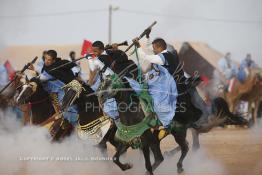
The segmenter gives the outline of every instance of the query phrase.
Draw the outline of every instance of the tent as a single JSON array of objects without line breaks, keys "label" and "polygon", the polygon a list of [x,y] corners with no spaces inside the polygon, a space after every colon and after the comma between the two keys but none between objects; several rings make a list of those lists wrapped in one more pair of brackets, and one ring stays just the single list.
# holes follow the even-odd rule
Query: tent
[{"label": "tent", "polygon": [[219,60],[223,55],[217,51],[210,47],[205,43],[197,42],[184,42],[180,48],[179,53],[179,57],[181,61],[184,65],[183,67],[186,72],[191,75],[193,75],[196,71],[201,75],[203,75],[209,78],[212,78],[213,72],[218,66],[218,62]]}]

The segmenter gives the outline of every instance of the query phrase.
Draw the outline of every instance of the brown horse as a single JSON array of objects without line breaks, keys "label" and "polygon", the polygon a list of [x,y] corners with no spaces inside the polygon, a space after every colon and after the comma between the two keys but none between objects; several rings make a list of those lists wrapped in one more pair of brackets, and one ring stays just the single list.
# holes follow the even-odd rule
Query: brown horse
[{"label": "brown horse", "polygon": [[34,125],[42,126],[48,129],[50,133],[52,141],[60,141],[65,137],[70,135],[73,130],[73,126],[69,123],[69,121],[63,118],[62,113],[56,110],[55,106],[57,105],[53,103],[53,100],[49,95],[40,82],[36,79],[31,79],[33,80],[26,80],[25,84],[21,87],[20,91],[16,99],[17,104],[22,105],[20,104],[25,104],[25,106],[31,106],[24,109],[25,111],[23,112],[28,112],[28,111],[32,114],[27,115],[28,119],[29,122],[31,118],[31,123]]},{"label": "brown horse", "polygon": [[23,124],[25,124],[27,123],[26,119],[27,117],[25,116],[29,115],[29,113],[27,109],[27,106],[23,105],[18,105],[15,103],[14,96],[16,95],[17,89],[18,89],[23,86],[21,85],[24,84],[20,81],[23,76],[19,71],[16,71],[15,74],[13,82],[0,94],[0,110],[4,111],[9,109],[12,108],[17,108],[21,111],[23,112],[23,116],[22,120]]},{"label": "brown horse", "polygon": [[231,113],[235,111],[235,108],[238,102],[244,94],[247,94],[252,91],[252,90],[256,84],[261,82],[262,73],[262,69],[251,69],[250,68],[249,73],[244,83],[242,83],[236,79],[235,84],[231,92],[224,92],[224,96],[229,105]]},{"label": "brown horse", "polygon": [[[257,117],[258,113],[259,106],[262,96],[262,82],[260,81],[261,82],[257,82],[251,90],[251,91],[247,93],[242,95],[240,98],[240,100],[249,102],[248,103],[248,112],[251,114],[252,118],[251,120],[252,124],[255,124],[258,116]],[[254,103],[254,107],[253,105]]]}]

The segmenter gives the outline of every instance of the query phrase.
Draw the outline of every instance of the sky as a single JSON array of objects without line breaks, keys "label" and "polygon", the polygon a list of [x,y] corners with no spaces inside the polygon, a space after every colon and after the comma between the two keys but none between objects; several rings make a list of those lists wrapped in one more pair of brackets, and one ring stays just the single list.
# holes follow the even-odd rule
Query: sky
[{"label": "sky", "polygon": [[0,48],[9,45],[61,44],[77,44],[82,43],[83,39],[96,40],[101,40],[108,43],[108,8],[110,4],[120,9],[113,12],[112,19],[112,42],[119,42],[132,39],[138,35],[149,25],[155,20],[159,23],[153,28],[152,37],[162,37],[169,42],[180,41],[193,41],[206,42],[213,48],[223,53],[230,51],[234,59],[239,61],[244,58],[247,53],[251,53],[255,61],[262,66],[262,0],[160,0],[162,1],[153,0],[68,0],[0,0]]}]

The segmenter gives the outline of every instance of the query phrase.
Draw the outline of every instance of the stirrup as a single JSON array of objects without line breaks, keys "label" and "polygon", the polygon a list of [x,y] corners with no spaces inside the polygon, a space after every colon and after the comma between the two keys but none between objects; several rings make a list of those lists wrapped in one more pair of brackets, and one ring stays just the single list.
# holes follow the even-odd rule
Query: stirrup
[{"label": "stirrup", "polygon": [[158,139],[161,140],[166,137],[169,133],[169,131],[168,130],[164,128],[165,129],[160,129],[158,135]]}]

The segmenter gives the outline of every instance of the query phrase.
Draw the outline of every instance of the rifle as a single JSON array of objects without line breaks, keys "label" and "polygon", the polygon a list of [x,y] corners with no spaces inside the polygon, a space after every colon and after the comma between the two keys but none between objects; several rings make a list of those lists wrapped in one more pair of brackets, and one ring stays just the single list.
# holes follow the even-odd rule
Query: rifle
[{"label": "rifle", "polygon": [[[117,46],[128,46],[128,42],[127,41],[123,41],[125,42],[119,43],[118,42]],[[112,45],[107,45],[105,48],[105,50],[112,49]]]},{"label": "rifle", "polygon": [[[138,38],[139,40],[144,37],[147,33],[147,31],[152,29],[152,27],[158,22],[154,21],[151,25],[142,32]],[[130,45],[129,46],[124,52],[128,52],[126,51],[130,50],[131,47],[134,46],[135,43],[134,42]]]},{"label": "rifle", "polygon": [[[28,69],[30,65],[34,64],[38,58],[37,55],[32,61],[26,64],[20,72],[21,73],[22,73],[27,69]],[[5,91],[3,90],[5,90],[16,80],[18,76],[16,74],[15,77],[6,85],[1,89],[0,94],[3,92]]]},{"label": "rifle", "polygon": [[86,58],[86,56],[84,57],[82,57],[69,62],[65,63],[50,70],[49,72],[51,72],[65,66],[78,61],[82,59]]}]

